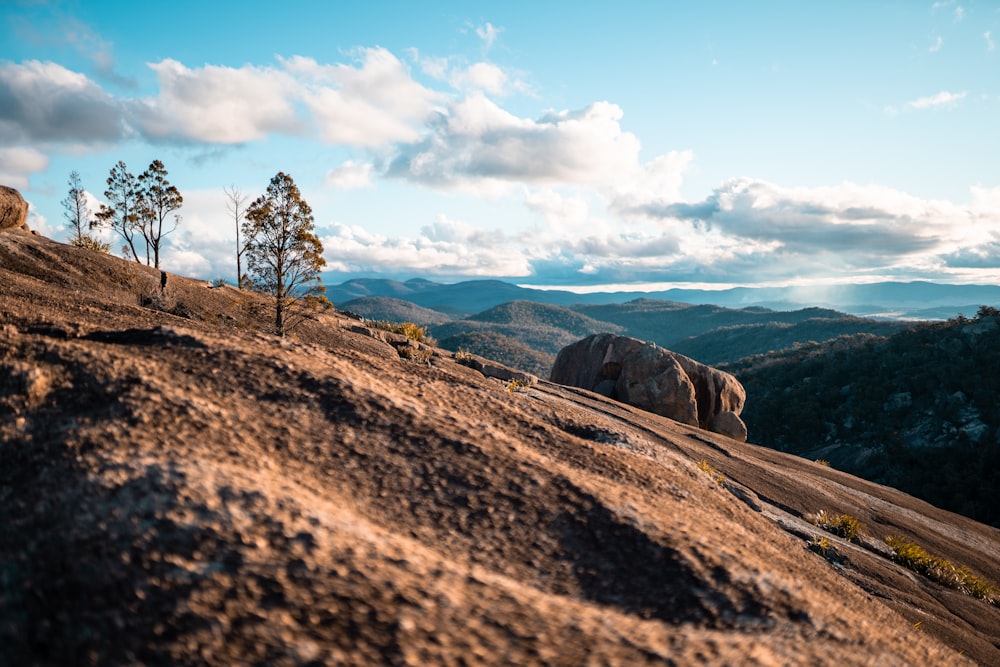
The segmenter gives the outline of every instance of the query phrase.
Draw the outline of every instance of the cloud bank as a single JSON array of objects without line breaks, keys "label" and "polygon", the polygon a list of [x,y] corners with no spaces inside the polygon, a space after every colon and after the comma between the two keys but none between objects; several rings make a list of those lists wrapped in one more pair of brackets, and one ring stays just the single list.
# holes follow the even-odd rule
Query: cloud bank
[{"label": "cloud bank", "polygon": [[[270,65],[190,67],[170,58],[147,65],[157,84],[152,94],[117,98],[85,75],[51,62],[0,63],[0,180],[21,187],[49,167],[49,152],[112,144],[130,138],[160,145],[194,146],[203,153],[280,136],[314,138],[323,146],[351,151],[352,158],[328,165],[323,185],[341,191],[375,189],[384,179],[483,201],[512,201],[524,214],[501,229],[489,229],[447,213],[447,196],[439,213],[413,223],[418,232],[394,237],[317,215],[331,272],[437,276],[447,278],[499,276],[537,282],[602,283],[685,281],[740,283],[795,280],[815,275],[928,278],[1000,276],[1000,189],[973,187],[969,204],[927,200],[885,187],[847,183],[827,187],[791,188],[753,178],[733,178],[692,202],[680,196],[684,178],[697,159],[690,149],[644,157],[641,139],[626,128],[624,108],[610,101],[595,101],[575,109],[546,110],[527,118],[504,107],[509,95],[528,92],[521,76],[486,60],[475,62],[410,54],[409,65],[384,48],[355,49],[345,63],[322,63],[304,56],[279,57]],[[210,277],[231,275],[231,233],[218,222],[223,203],[217,193],[185,192],[185,220],[165,258],[168,269]],[[960,105],[968,93],[945,90],[900,104],[898,111],[917,112]],[[487,23],[475,29],[485,52],[494,46],[502,30]]]}]

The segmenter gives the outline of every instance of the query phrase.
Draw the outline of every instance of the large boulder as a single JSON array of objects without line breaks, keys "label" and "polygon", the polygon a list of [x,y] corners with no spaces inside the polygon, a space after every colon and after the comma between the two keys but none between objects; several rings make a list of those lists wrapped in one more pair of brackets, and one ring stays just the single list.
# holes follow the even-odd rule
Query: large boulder
[{"label": "large boulder", "polygon": [[564,348],[557,355],[550,377],[552,382],[584,388],[683,423],[718,432],[737,439],[746,440],[746,428],[739,416],[744,406],[746,395],[743,386],[733,376],[651,343],[612,334],[596,334]]},{"label": "large boulder", "polygon": [[27,229],[27,224],[28,204],[21,195],[18,190],[6,186],[0,185],[0,229],[15,228],[22,228]]}]

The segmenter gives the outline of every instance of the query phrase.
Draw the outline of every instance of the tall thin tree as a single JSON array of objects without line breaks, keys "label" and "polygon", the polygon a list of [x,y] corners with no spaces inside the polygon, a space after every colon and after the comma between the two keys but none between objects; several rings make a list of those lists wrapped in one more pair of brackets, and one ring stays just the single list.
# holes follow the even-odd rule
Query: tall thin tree
[{"label": "tall thin tree", "polygon": [[61,202],[64,209],[64,216],[67,221],[67,226],[71,231],[71,243],[78,245],[82,244],[85,236],[85,227],[88,231],[94,225],[90,219],[85,191],[82,184],[80,175],[78,171],[74,170],[70,172],[68,183],[70,189],[67,195]]},{"label": "tall thin tree", "polygon": [[[154,160],[143,174],[138,177],[139,189],[139,211],[140,223],[139,228],[146,245],[147,265],[150,265],[150,251],[152,251],[152,264],[157,270],[160,266],[160,254],[164,237],[176,230],[180,222],[180,216],[176,212],[183,205],[183,198],[178,189],[167,181],[167,171],[161,160]],[[173,215],[173,226],[167,229],[165,224],[172,213]]]},{"label": "tall thin tree", "polygon": [[120,160],[112,169],[107,180],[107,189],[104,194],[109,203],[101,205],[96,217],[100,224],[114,230],[125,242],[123,251],[129,251],[136,262],[141,263],[135,244],[136,235],[140,232],[141,223],[140,214],[140,188],[137,178],[127,170],[127,166]]},{"label": "tall thin tree", "polygon": [[232,185],[224,189],[227,201],[227,209],[232,216],[235,224],[236,238],[236,252],[237,286],[241,288],[244,286],[244,277],[242,269],[242,258],[246,249],[245,245],[241,244],[240,232],[241,225],[246,213],[246,203],[248,196],[241,191],[237,186]]},{"label": "tall thin tree", "polygon": [[299,322],[314,306],[329,307],[329,303],[323,295],[325,288],[320,281],[320,270],[325,264],[322,244],[314,232],[312,211],[290,176],[279,172],[270,182],[265,194],[259,197],[247,208],[243,225],[243,233],[246,240],[248,279],[252,288],[275,297],[275,332],[283,337],[290,327]]}]

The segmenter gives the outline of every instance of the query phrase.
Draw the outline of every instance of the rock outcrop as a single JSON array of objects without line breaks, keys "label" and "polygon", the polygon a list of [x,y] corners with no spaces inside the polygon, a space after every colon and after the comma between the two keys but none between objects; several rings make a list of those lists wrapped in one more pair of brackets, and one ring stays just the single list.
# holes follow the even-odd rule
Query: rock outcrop
[{"label": "rock outcrop", "polygon": [[744,388],[733,376],[651,343],[612,334],[597,334],[566,347],[558,354],[551,373],[551,381],[583,388],[689,425],[693,425],[745,441],[747,436],[746,428],[739,416],[746,399]]},{"label": "rock outcrop", "polygon": [[0,185],[0,229],[17,228],[27,229],[27,224],[28,204],[21,195],[18,190],[6,186]]}]

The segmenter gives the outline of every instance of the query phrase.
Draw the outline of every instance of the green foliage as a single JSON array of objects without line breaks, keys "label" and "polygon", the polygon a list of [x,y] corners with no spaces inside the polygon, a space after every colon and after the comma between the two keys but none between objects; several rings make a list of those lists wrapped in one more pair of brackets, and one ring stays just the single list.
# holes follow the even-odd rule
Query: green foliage
[{"label": "green foliage", "polygon": [[958,590],[964,593],[1000,606],[1000,593],[993,584],[978,576],[965,567],[957,566],[950,561],[931,555],[922,547],[899,536],[890,536],[885,539],[886,544],[893,550],[895,561],[916,572],[938,583]]},{"label": "green foliage", "polygon": [[453,351],[464,350],[471,354],[475,354],[484,358],[494,360],[507,366],[529,372],[542,377],[548,377],[555,355],[548,355],[531,348],[523,342],[496,332],[486,331],[475,331],[455,335],[441,340],[439,344],[442,348]]},{"label": "green foliage", "polygon": [[[113,167],[107,180],[107,189],[104,193],[107,200],[96,214],[96,224],[112,229],[124,240],[128,253],[137,262],[141,262],[137,244],[141,241],[146,258],[146,264],[159,268],[161,251],[164,237],[177,229],[180,219],[175,213],[182,205],[183,199],[178,189],[166,180],[167,171],[161,160],[154,160],[138,178],[128,170],[124,162],[120,161]],[[173,213],[173,227],[167,228],[166,223]]]},{"label": "green foliage", "polygon": [[326,291],[320,280],[320,271],[325,264],[322,244],[315,234],[311,209],[290,176],[280,172],[271,179],[265,194],[257,198],[246,210],[242,230],[246,241],[245,252],[247,259],[247,280],[252,289],[273,296],[275,301],[275,332],[283,337],[288,330],[318,309],[329,307],[329,302],[321,295]]},{"label": "green foliage", "polygon": [[[154,160],[143,174],[138,177],[139,193],[139,210],[140,232],[146,245],[147,265],[151,264],[149,251],[152,251],[152,266],[159,268],[163,237],[176,230],[181,218],[174,212],[181,208],[184,200],[178,189],[166,180],[167,171],[161,160]],[[173,213],[173,226],[168,229],[165,225]]]},{"label": "green foliage", "polygon": [[135,243],[139,225],[139,194],[140,190],[137,178],[129,171],[123,161],[119,161],[112,169],[106,182],[107,188],[104,193],[107,203],[102,205],[96,215],[96,219],[99,225],[110,228],[122,238],[131,256],[136,262],[140,262]]},{"label": "green foliage", "polygon": [[409,321],[424,326],[439,324],[450,321],[454,319],[449,315],[432,309],[419,306],[411,302],[400,299],[387,297],[363,297],[342,303],[342,309],[352,312],[372,320],[383,320],[393,322]]},{"label": "green foliage", "polygon": [[834,514],[821,510],[815,518],[816,525],[821,528],[850,541],[857,541],[865,531],[865,525],[856,518],[850,515],[844,514]]},{"label": "green foliage", "polygon": [[[977,318],[916,325],[889,338],[854,336],[764,356],[753,357],[720,367],[736,376],[746,389],[748,400],[741,416],[759,444],[813,458],[819,452],[839,469],[900,489],[936,505],[1000,527],[1000,403],[996,399],[1000,391],[1000,317],[985,306]],[[976,430],[967,430],[966,425],[975,422]],[[893,403],[893,396],[906,398]]]},{"label": "green foliage", "polygon": [[[594,333],[623,331],[620,326],[607,322],[601,322],[575,312],[568,308],[522,301],[515,301],[500,305],[466,319],[453,321],[438,325],[433,328],[434,335],[441,340],[481,334],[499,335],[515,340],[550,358],[544,370],[533,367],[530,371],[547,375],[556,354],[564,347]],[[527,368],[496,357],[489,357],[516,367]]]}]

